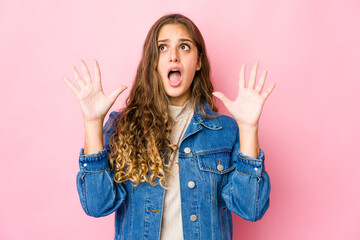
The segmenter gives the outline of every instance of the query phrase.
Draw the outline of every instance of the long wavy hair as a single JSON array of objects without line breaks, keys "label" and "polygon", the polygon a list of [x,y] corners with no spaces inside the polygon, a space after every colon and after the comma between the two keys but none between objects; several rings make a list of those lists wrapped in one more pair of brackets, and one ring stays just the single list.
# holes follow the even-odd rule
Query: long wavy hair
[{"label": "long wavy hair", "polygon": [[187,29],[189,34],[196,46],[202,64],[201,69],[196,72],[194,79],[191,85],[191,99],[199,109],[203,117],[213,119],[214,117],[205,114],[203,103],[204,101],[208,103],[214,112],[218,111],[212,98],[213,86],[210,79],[210,65],[207,56],[204,40],[199,30],[193,22],[188,18],[180,14],[170,14],[162,17],[154,23],[147,35],[143,48],[142,57],[138,66],[136,76],[129,96],[126,101],[126,107],[120,112],[121,116],[118,120],[113,122],[115,130],[110,136],[110,145],[111,153],[109,154],[110,166],[114,173],[114,181],[121,183],[128,180],[132,181],[134,186],[138,186],[140,182],[147,182],[154,186],[158,183],[154,182],[157,178],[162,188],[167,189],[166,182],[166,178],[167,174],[171,173],[170,168],[173,161],[172,157],[179,146],[171,144],[170,140],[170,136],[174,121],[170,115],[168,107],[170,103],[169,99],[165,92],[160,75],[157,71],[159,52],[157,41],[160,30],[165,24],[183,24]]}]

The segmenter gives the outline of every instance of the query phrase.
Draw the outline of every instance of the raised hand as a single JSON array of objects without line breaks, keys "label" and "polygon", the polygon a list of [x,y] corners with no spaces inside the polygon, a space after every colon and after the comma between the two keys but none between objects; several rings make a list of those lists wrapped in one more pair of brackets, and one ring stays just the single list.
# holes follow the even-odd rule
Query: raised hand
[{"label": "raised hand", "polygon": [[268,88],[268,89],[261,94],[265,81],[267,71],[263,72],[256,87],[255,86],[257,71],[259,63],[256,62],[253,67],[250,75],[250,79],[246,88],[245,81],[245,64],[242,64],[239,76],[239,86],[237,98],[233,101],[229,100],[223,93],[217,91],[212,94],[220,99],[233,117],[237,122],[239,126],[246,126],[257,127],[262,110],[263,107],[266,100],[275,87],[275,83],[272,83]]},{"label": "raised hand", "polygon": [[101,120],[103,121],[107,113],[117,98],[128,86],[122,85],[115,90],[108,96],[104,94],[101,83],[101,74],[99,66],[96,60],[92,61],[94,62],[95,77],[94,82],[92,82],[89,71],[84,61],[81,58],[80,63],[84,78],[82,78],[80,74],[74,66],[72,68],[74,76],[78,84],[79,88],[78,88],[68,79],[65,76],[64,79],[67,84],[71,89],[79,101],[81,110],[83,115],[84,121],[88,123]]}]

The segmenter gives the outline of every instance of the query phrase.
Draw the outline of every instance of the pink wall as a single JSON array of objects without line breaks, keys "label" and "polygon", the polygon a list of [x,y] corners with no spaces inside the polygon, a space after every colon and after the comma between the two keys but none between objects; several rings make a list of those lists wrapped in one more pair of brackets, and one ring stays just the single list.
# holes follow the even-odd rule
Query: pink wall
[{"label": "pink wall", "polygon": [[[234,215],[234,239],[302,240],[307,239],[360,239],[359,217],[360,213],[360,188],[358,175],[360,163],[357,151],[360,140],[360,97],[358,93],[360,88],[360,1],[280,1],[207,1],[101,1],[87,0],[39,1],[2,0],[0,4],[0,54],[1,150],[0,199],[0,239],[112,239],[114,232],[114,215],[97,219],[86,216],[81,208],[74,181],[78,170],[78,155],[84,139],[82,118],[76,98],[62,79],[63,75],[72,78],[71,65],[79,66],[78,59],[83,58],[88,62],[97,58],[102,69],[104,90],[107,94],[120,84],[131,85],[140,56],[143,42],[149,28],[156,19],[169,12],[180,12],[190,17],[200,28],[205,38],[211,60],[215,89],[225,92],[231,99],[236,95],[238,71],[242,62],[246,62],[249,68],[256,60],[260,62],[260,71],[268,69],[267,87],[272,81],[278,84],[267,102],[261,118],[260,143],[266,154],[266,167],[272,181],[271,201],[270,208],[262,220],[255,223],[248,222]],[[128,91],[127,89],[117,101],[113,109],[122,107]],[[226,110],[219,101],[220,110]]]}]

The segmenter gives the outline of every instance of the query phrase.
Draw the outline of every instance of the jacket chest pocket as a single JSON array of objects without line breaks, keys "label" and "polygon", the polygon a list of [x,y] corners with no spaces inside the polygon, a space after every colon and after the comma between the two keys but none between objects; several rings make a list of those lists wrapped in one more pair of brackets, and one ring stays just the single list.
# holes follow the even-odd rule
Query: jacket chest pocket
[{"label": "jacket chest pocket", "polygon": [[217,201],[221,194],[221,190],[224,185],[226,181],[225,174],[233,170],[236,166],[231,164],[231,151],[227,152],[221,152],[202,155],[197,156],[200,169],[200,173],[202,180],[202,188],[204,197],[209,199],[213,201]]}]

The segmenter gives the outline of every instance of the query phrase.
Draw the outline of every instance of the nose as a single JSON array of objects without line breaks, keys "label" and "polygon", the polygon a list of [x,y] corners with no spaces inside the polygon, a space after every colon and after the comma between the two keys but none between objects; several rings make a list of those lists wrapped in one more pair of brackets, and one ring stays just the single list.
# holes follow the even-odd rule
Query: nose
[{"label": "nose", "polygon": [[178,54],[177,49],[172,49],[170,53],[170,62],[179,62],[180,60]]}]

